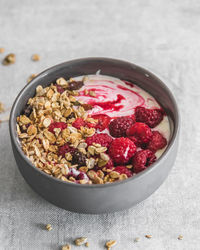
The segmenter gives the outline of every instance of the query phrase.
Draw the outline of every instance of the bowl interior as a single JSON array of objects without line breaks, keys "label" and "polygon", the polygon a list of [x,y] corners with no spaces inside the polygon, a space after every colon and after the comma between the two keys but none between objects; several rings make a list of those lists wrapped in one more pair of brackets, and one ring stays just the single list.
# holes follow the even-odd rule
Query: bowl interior
[{"label": "bowl interior", "polygon": [[[104,75],[108,75],[132,82],[145,90],[151,94],[160,104],[164,109],[168,115],[171,129],[170,138],[168,148],[175,138],[178,130],[179,117],[176,103],[173,96],[165,84],[158,78],[150,72],[142,68],[131,63],[119,60],[104,58],[86,58],[82,59],[79,59],[63,63],[46,70],[33,79],[31,83],[27,84],[24,88],[19,94],[16,99],[11,112],[10,123],[10,127],[11,137],[18,140],[15,141],[17,145],[16,146],[20,149],[20,142],[19,142],[16,130],[16,117],[20,115],[24,109],[29,98],[35,95],[35,88],[39,85],[46,87],[60,77],[68,78],[77,76],[90,74],[94,74],[98,71]],[[167,149],[162,156],[166,153]],[[22,153],[24,152],[20,150]]]}]

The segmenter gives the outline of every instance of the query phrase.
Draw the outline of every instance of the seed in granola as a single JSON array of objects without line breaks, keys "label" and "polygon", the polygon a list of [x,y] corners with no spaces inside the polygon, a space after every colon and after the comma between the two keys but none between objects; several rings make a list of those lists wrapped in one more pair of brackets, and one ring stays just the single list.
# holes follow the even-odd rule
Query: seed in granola
[{"label": "seed in granola", "polygon": [[39,61],[40,60],[40,56],[37,54],[33,54],[31,58],[33,62],[34,61]]},{"label": "seed in granola", "polygon": [[0,53],[4,53],[5,51],[5,49],[1,47],[0,49]]},{"label": "seed in granola", "polygon": [[115,240],[111,240],[106,242],[106,246],[108,249],[116,245],[117,241]]},{"label": "seed in granola", "polygon": [[178,238],[178,240],[183,240],[183,235],[179,235]]},{"label": "seed in granola", "polygon": [[75,239],[74,243],[75,241],[75,245],[80,246],[86,243],[87,241],[87,237],[82,237]]},{"label": "seed in granola", "polygon": [[52,228],[51,224],[47,224],[46,227],[47,230],[50,231],[52,230]]},{"label": "seed in granola", "polygon": [[71,246],[68,244],[63,246],[62,245],[62,250],[71,250]]},{"label": "seed in granola", "polygon": [[85,155],[78,150],[74,150],[74,152],[72,154],[72,164],[78,164],[78,166],[85,166],[86,164],[86,159]]},{"label": "seed in granola", "polygon": [[110,177],[114,179],[118,179],[120,176],[120,174],[118,173],[119,172],[113,171],[109,173]]},{"label": "seed in granola", "polygon": [[84,84],[83,81],[72,81],[68,83],[68,90],[72,91],[73,90],[77,90],[81,88]]},{"label": "seed in granola", "polygon": [[4,105],[1,101],[0,104],[0,113],[3,113],[5,111],[4,106]]},{"label": "seed in granola", "polygon": [[27,81],[28,83],[32,81],[37,75],[38,74],[31,74],[28,79]]},{"label": "seed in granola", "polygon": [[12,53],[8,54],[3,60],[2,63],[3,65],[7,65],[14,64],[16,60],[16,57],[14,53]]},{"label": "seed in granola", "polygon": [[83,107],[85,111],[87,111],[93,109],[93,106],[89,104],[82,104],[81,106]]},{"label": "seed in granola", "polygon": [[145,235],[146,238],[151,239],[152,237],[152,235]]}]

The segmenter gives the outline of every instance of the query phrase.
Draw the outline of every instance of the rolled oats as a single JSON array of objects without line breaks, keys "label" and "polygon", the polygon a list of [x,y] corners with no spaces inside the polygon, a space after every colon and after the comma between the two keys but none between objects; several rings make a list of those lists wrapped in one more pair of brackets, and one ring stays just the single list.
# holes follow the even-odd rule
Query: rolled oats
[{"label": "rolled oats", "polygon": [[7,65],[14,64],[16,60],[16,57],[14,53],[12,53],[8,54],[3,60],[2,63],[3,65]]},{"label": "rolled oats", "polygon": [[52,230],[52,228],[51,224],[47,224],[46,227],[47,230],[50,231]]},{"label": "rolled oats", "polygon": [[65,244],[62,248],[62,250],[71,250],[71,247],[68,243],[66,246]]},{"label": "rolled oats", "polygon": [[111,240],[106,242],[106,247],[109,249],[117,244],[117,241],[115,240]]},{"label": "rolled oats", "polygon": [[87,237],[82,237],[75,239],[74,243],[75,241],[75,245],[80,246],[86,243],[87,241]]},{"label": "rolled oats", "polygon": [[0,53],[4,53],[5,51],[5,49],[1,47],[0,49]]},{"label": "rolled oats", "polygon": [[31,58],[33,61],[39,61],[40,60],[40,56],[37,54],[33,54]]}]

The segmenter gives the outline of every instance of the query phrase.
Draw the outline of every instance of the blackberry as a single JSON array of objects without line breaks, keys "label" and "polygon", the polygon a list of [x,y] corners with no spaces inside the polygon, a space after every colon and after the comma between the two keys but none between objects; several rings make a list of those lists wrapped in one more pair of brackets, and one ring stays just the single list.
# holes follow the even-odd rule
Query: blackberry
[{"label": "blackberry", "polygon": [[78,166],[85,166],[86,164],[86,159],[85,155],[78,150],[77,149],[73,152],[72,157],[72,164],[78,164]]},{"label": "blackberry", "polygon": [[77,90],[81,88],[84,84],[83,81],[71,81],[73,82],[69,82],[68,85],[68,90],[72,91],[73,90]]}]

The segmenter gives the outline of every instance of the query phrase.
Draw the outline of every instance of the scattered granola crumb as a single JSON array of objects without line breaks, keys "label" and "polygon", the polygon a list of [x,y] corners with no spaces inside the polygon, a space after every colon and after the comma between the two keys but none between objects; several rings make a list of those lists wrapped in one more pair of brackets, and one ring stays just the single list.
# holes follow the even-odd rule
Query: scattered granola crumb
[{"label": "scattered granola crumb", "polygon": [[0,104],[0,113],[3,113],[5,111],[4,106],[4,105],[1,101]]},{"label": "scattered granola crumb", "polygon": [[87,237],[82,237],[75,239],[74,243],[75,241],[75,245],[80,246],[86,243],[87,239]]},{"label": "scattered granola crumb", "polygon": [[3,60],[2,63],[3,65],[7,65],[14,64],[16,60],[16,57],[14,53],[12,53],[8,54]]},{"label": "scattered granola crumb", "polygon": [[33,62],[34,61],[39,61],[40,60],[40,56],[37,54],[33,54],[31,58]]},{"label": "scattered granola crumb", "polygon": [[146,238],[151,239],[152,237],[152,235],[145,235]]},{"label": "scattered granola crumb", "polygon": [[51,224],[47,224],[46,227],[47,230],[50,231],[52,230],[52,228]]},{"label": "scattered granola crumb", "polygon": [[139,242],[140,240],[139,236],[138,238],[137,236],[134,240],[134,242]]},{"label": "scattered granola crumb", "polygon": [[0,48],[0,53],[4,53],[5,51],[5,49],[4,48]]},{"label": "scattered granola crumb", "polygon": [[178,240],[182,240],[183,239],[183,235],[179,235],[178,238]]},{"label": "scattered granola crumb", "polygon": [[9,121],[9,116],[5,116],[7,117],[3,117],[0,121],[0,123]]},{"label": "scattered granola crumb", "polygon": [[66,246],[65,244],[62,248],[62,250],[71,250],[71,247],[68,243]]},{"label": "scattered granola crumb", "polygon": [[31,74],[28,79],[27,81],[28,83],[34,79],[37,75],[38,74]]},{"label": "scattered granola crumb", "polygon": [[116,245],[117,241],[115,240],[109,240],[111,241],[107,241],[106,244],[107,249],[110,250],[111,248],[112,247]]},{"label": "scattered granola crumb", "polygon": [[87,247],[89,247],[89,242],[86,242],[85,245]]}]

